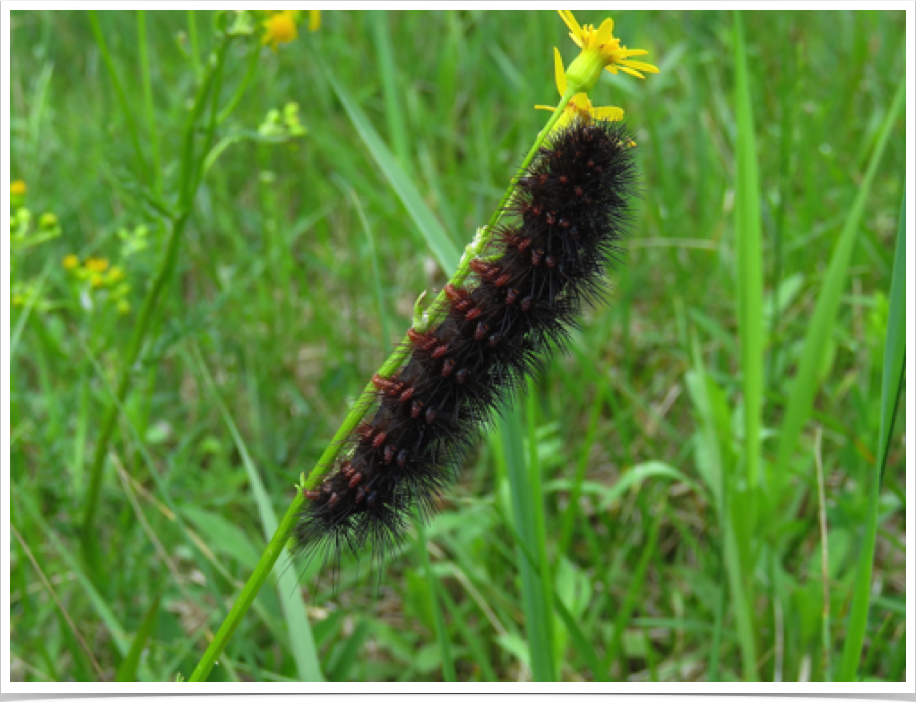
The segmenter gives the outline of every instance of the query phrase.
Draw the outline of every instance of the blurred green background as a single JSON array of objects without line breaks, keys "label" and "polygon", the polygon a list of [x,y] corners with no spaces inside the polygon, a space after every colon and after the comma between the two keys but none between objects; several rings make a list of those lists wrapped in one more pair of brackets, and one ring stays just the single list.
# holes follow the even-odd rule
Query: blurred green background
[{"label": "blurred green background", "polygon": [[[881,414],[881,372],[895,240],[904,182],[904,114],[890,111],[904,69],[904,12],[743,12],[744,46],[736,45],[734,15],[720,12],[617,12],[615,34],[662,70],[645,81],[606,74],[590,96],[594,104],[621,106],[635,134],[643,194],[624,264],[614,272],[611,304],[589,312],[568,356],[554,359],[520,412],[525,456],[534,455],[542,489],[547,587],[555,599],[547,640],[530,630],[508,476],[513,431],[497,432],[475,452],[435,520],[379,571],[345,558],[336,591],[329,570],[283,559],[214,668],[210,680],[297,680],[309,674],[310,636],[327,680],[457,680],[530,680],[536,647],[544,648],[557,680],[824,680],[837,676],[867,514]],[[269,528],[335,432],[353,399],[408,326],[415,297],[448,279],[433,253],[439,227],[455,252],[486,222],[546,116],[532,105],[555,103],[552,46],[570,63],[577,52],[555,12],[323,12],[321,28],[274,50],[257,47],[261,30],[228,46],[218,109],[235,108],[211,135],[217,151],[196,155],[202,176],[178,250],[177,264],[130,376],[132,390],[116,415],[93,532],[100,551],[94,561],[81,551],[80,526],[98,437],[143,299],[165,249],[191,101],[216,42],[215,12],[98,12],[96,33],[86,12],[12,13],[11,175],[28,189],[13,202],[33,213],[26,237],[13,248],[11,617],[13,681],[167,679],[189,674],[260,556]],[[903,409],[891,440],[877,517],[875,569],[860,675],[865,680],[903,681],[905,645]],[[800,434],[779,448],[815,308],[828,284],[839,285],[837,314],[813,356],[812,403],[793,419]],[[760,271],[757,341],[739,323],[749,289],[748,264]],[[758,381],[762,422],[749,441],[745,397]],[[852,255],[841,276],[827,266],[849,226]],[[741,178],[735,161],[744,148],[757,180]],[[737,108],[743,94],[753,111],[753,132]],[[578,21],[600,24],[605,12],[577,12]],[[760,228],[760,253],[752,237],[736,221]],[[747,60],[747,79],[736,72],[736,52]],[[210,124],[190,132],[199,149]],[[741,358],[756,350],[754,371]],[[874,179],[864,174],[878,152]]]}]

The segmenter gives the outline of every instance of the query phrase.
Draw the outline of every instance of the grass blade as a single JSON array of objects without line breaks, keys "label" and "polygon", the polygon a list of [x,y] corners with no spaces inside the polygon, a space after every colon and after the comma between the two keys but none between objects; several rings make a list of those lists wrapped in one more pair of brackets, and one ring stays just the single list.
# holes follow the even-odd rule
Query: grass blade
[{"label": "grass blade", "polygon": [[358,105],[344,85],[338,80],[320,58],[316,56],[315,60],[344,107],[354,127],[359,134],[370,153],[394,189],[426,241],[443,271],[450,272],[457,268],[460,258],[460,252],[441,224],[423,200],[416,187],[398,163],[395,157],[380,137],[368,118]]},{"label": "grass blade", "polygon": [[861,656],[867,625],[878,518],[880,492],[898,401],[903,388],[906,334],[906,304],[905,209],[906,201],[904,195],[898,228],[884,356],[882,386],[880,431],[878,439],[877,460],[870,477],[868,516],[857,568],[852,605],[846,630],[846,634],[838,681],[854,681]]},{"label": "grass blade", "polygon": [[99,680],[102,681],[104,674],[92,651],[73,621],[66,607],[60,600],[55,591],[53,586],[48,579],[31,549],[14,525],[10,524],[11,530],[41,581],[45,590],[54,602],[60,614],[66,622],[74,638],[79,644],[84,654],[92,666]]},{"label": "grass blade", "polygon": [[[707,374],[697,339],[692,337],[693,370],[688,374],[688,385],[692,401],[700,418],[700,433],[697,441],[704,446],[703,456],[710,465],[706,466],[710,487],[714,494],[722,542],[722,568],[726,577],[721,585],[720,599],[723,603],[727,598],[725,580],[731,590],[734,615],[745,677],[756,674],[756,647],[753,635],[753,612],[746,597],[741,559],[731,515],[732,505],[729,475],[734,462],[729,446],[730,438],[724,394]],[[716,613],[710,658],[709,675],[711,680],[717,679],[723,635],[724,603]]]},{"label": "grass blade", "polygon": [[564,624],[574,643],[577,651],[583,658],[589,667],[596,682],[612,682],[607,672],[607,668],[599,658],[592,642],[588,640],[573,616],[562,600],[558,592],[554,589],[553,596],[553,604],[558,615]]},{"label": "grass blade", "polygon": [[116,682],[138,682],[137,671],[141,654],[157,620],[158,610],[161,596],[156,596],[145,615],[131,645],[127,655],[120,664],[115,678]]},{"label": "grass blade", "polygon": [[887,145],[891,129],[904,102],[906,81],[902,79],[883,123],[870,163],[863,178],[831,259],[805,338],[802,356],[789,395],[788,403],[779,435],[774,476],[777,486],[773,493],[779,494],[778,483],[788,471],[789,461],[802,431],[810,415],[819,383],[817,372],[832,335],[852,253],[857,240],[864,211],[878,167]]},{"label": "grass blade", "polygon": [[640,593],[643,589],[650,561],[656,552],[659,531],[665,510],[665,503],[658,510],[657,514],[650,527],[648,539],[644,544],[624,598],[613,621],[613,630],[605,661],[605,669],[609,669],[616,659],[620,662],[619,671],[620,679],[625,679],[627,674],[626,653],[623,649],[624,631],[629,623]]},{"label": "grass blade", "polygon": [[438,577],[434,573],[429,556],[426,529],[422,517],[415,519],[418,537],[417,548],[427,581],[434,619],[437,641],[442,662],[442,673],[444,682],[456,682],[455,666],[447,629],[441,605],[441,596]]},{"label": "grass blade", "polygon": [[405,169],[409,168],[409,134],[404,112],[398,101],[404,98],[399,93],[398,76],[391,45],[389,24],[393,15],[386,11],[370,13],[369,20],[372,24],[373,36],[375,40],[379,72],[383,88],[386,116],[389,136],[401,167]]},{"label": "grass blade", "polygon": [[735,105],[737,124],[736,165],[737,169],[736,218],[736,234],[738,321],[740,342],[745,431],[743,453],[747,488],[740,489],[734,475],[727,482],[726,516],[723,523],[728,531],[727,540],[735,549],[728,548],[740,562],[730,570],[735,604],[747,608],[738,617],[743,634],[740,638],[744,679],[750,681],[757,679],[753,607],[753,568],[751,560],[751,535],[755,532],[756,512],[756,494],[760,479],[760,435],[763,382],[762,263],[758,168],[749,76],[740,12],[734,12],[735,82]]},{"label": "grass blade", "polygon": [[522,411],[518,407],[507,414],[500,426],[504,459],[509,480],[515,530],[525,550],[540,562],[531,563],[520,546],[518,556],[519,570],[521,575],[522,597],[533,679],[539,682],[551,682],[556,680],[554,668],[552,633],[552,592],[544,589],[544,578],[540,575],[548,568],[540,547],[544,535],[537,534],[537,518],[535,512],[541,505],[535,506],[535,493],[524,456],[524,431],[522,423]]},{"label": "grass blade", "polygon": [[37,507],[33,505],[26,491],[13,488],[14,492],[22,497],[18,503],[24,507],[30,518],[53,545],[65,566],[74,573],[88,600],[111,635],[114,644],[121,655],[126,655],[128,651],[127,636],[105,599],[96,589],[91,580],[86,574],[82,566],[71,553],[72,549],[63,544],[41,515]]},{"label": "grass blade", "polygon": [[[291,568],[281,567],[277,574],[277,591],[289,631],[289,640],[300,680],[305,681],[323,681],[313,636],[301,597],[295,571]],[[277,531],[279,523],[263,483],[246,445],[228,411],[217,392],[211,376],[196,348],[193,353],[194,359],[232,436],[243,462],[259,512],[265,537],[269,541]]]},{"label": "grass blade", "polygon": [[737,141],[737,188],[735,206],[736,217],[737,289],[739,304],[738,314],[743,382],[745,431],[745,464],[748,483],[753,490],[760,482],[760,433],[763,379],[763,296],[759,177],[750,85],[740,12],[735,12],[735,45]]}]

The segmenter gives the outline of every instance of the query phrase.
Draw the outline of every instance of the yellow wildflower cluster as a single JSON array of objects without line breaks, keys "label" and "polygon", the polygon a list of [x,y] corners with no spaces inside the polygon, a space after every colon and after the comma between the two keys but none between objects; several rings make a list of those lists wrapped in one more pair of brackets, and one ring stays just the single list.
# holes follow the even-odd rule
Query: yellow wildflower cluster
[{"label": "yellow wildflower cluster", "polygon": [[[279,45],[291,43],[298,37],[298,25],[301,20],[301,11],[284,10],[286,11],[267,11],[267,18],[261,23],[264,31],[261,43],[270,46],[272,50],[276,51]],[[316,10],[309,11],[308,30],[312,33],[321,27],[320,11]]]},{"label": "yellow wildflower cluster", "polygon": [[[602,107],[594,107],[586,93],[576,93],[564,109],[564,113],[557,124],[557,128],[561,128],[571,121],[577,118],[587,120],[593,119],[613,121],[623,120],[624,112],[621,108],[612,106]],[[555,77],[556,85],[561,96],[565,95],[567,88],[567,84],[564,65],[559,50],[554,46],[555,58]],[[554,111],[555,107],[542,105],[535,105],[535,109]]]},{"label": "yellow wildflower cluster", "polygon": [[24,280],[20,279],[21,262],[30,249],[60,236],[61,228],[57,216],[52,213],[45,213],[39,216],[36,222],[32,212],[24,206],[28,189],[24,180],[13,180],[10,187],[10,247],[11,251],[10,266],[10,281],[11,303],[13,307],[29,307],[37,311],[45,311],[53,307],[53,303],[47,299],[44,292],[47,288],[35,277]]},{"label": "yellow wildflower cluster", "polygon": [[125,277],[125,272],[123,268],[117,265],[111,266],[107,258],[95,257],[88,257],[81,263],[79,257],[74,254],[69,254],[62,259],[62,265],[71,275],[73,280],[78,284],[87,286],[93,290],[106,293],[108,301],[114,304],[117,309],[122,315],[130,311],[130,306],[127,297],[131,289],[130,285],[124,281]]},{"label": "yellow wildflower cluster", "polygon": [[[576,92],[564,108],[564,113],[556,124],[558,128],[576,118],[588,120],[593,119],[616,121],[623,119],[624,111],[620,108],[611,106],[603,107],[594,107],[587,94],[596,84],[602,70],[617,74],[618,70],[640,78],[644,78],[641,72],[658,73],[658,68],[651,64],[631,60],[631,57],[648,54],[646,50],[625,48],[613,34],[614,21],[607,17],[597,30],[591,25],[580,26],[571,11],[557,11],[570,30],[570,36],[580,49],[580,54],[567,69],[564,65],[559,50],[554,47],[556,85],[561,96],[571,87]],[[536,105],[536,109],[555,110],[552,106]]]}]

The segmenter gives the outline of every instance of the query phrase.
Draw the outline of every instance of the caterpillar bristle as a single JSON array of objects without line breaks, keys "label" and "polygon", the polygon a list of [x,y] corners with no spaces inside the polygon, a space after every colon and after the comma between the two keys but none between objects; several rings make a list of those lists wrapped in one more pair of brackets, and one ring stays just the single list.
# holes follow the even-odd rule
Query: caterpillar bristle
[{"label": "caterpillar bristle", "polygon": [[606,302],[609,292],[606,269],[620,260],[620,242],[631,221],[630,199],[636,194],[636,176],[630,137],[622,123],[575,121],[555,133],[517,181],[517,189],[504,210],[509,222],[497,227],[487,251],[471,262],[472,281],[460,287],[446,285],[447,314],[437,327],[426,331],[408,330],[407,360],[393,378],[372,377],[378,399],[375,411],[348,439],[337,464],[318,488],[308,491],[295,535],[300,550],[338,563],[342,549],[357,553],[370,544],[377,559],[404,540],[412,507],[425,519],[434,515],[443,491],[455,480],[467,455],[487,428],[508,408],[515,391],[541,370],[554,352],[566,352],[583,308]]}]

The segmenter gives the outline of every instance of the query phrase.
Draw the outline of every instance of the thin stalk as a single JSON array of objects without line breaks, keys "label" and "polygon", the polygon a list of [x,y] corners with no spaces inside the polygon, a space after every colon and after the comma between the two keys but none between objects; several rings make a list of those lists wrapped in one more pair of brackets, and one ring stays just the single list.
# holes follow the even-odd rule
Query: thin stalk
[{"label": "thin stalk", "polygon": [[[283,546],[296,523],[305,500],[303,492],[316,487],[331,469],[345,439],[356,427],[373,404],[375,397],[375,387],[370,381],[365,387],[336,433],[307,477],[303,476],[300,487],[259,561],[213,640],[209,644],[188,682],[201,682],[206,680],[213,666],[260,590],[283,550]],[[467,246],[457,269],[449,281],[452,285],[461,286],[470,273],[470,262],[491,241],[494,228],[501,218],[505,206],[515,189],[517,181],[526,171],[546,138],[556,124],[573,95],[572,91],[567,91],[522,162],[486,228],[481,229],[473,242]],[[405,335],[392,354],[387,358],[378,371],[380,377],[390,377],[401,365],[409,353],[409,338]],[[416,323],[427,329],[445,316],[445,292],[441,292]]]},{"label": "thin stalk", "polygon": [[283,550],[287,535],[295,525],[298,518],[298,512],[304,498],[300,491],[281,520],[252,574],[226,618],[190,677],[188,682],[200,682],[205,681],[210,671],[257,595]]},{"label": "thin stalk", "polygon": [[199,47],[195,10],[188,10],[187,15],[188,33],[190,44],[190,56],[192,65],[195,75],[199,80],[202,74],[202,68],[199,59]]},{"label": "thin stalk", "polygon": [[184,130],[179,197],[179,212],[177,218],[173,220],[165,251],[151,285],[142,304],[127,350],[117,383],[116,401],[108,405],[90,469],[90,478],[82,524],[82,546],[84,554],[90,562],[95,556],[94,525],[107,449],[116,425],[118,413],[118,404],[124,401],[130,389],[133,371],[148,332],[162,292],[171,278],[177,263],[179,245],[190,214],[190,208],[197,183],[192,177],[194,169],[194,138],[197,122],[202,114],[217,71],[221,73],[227,46],[232,37],[225,37],[218,60],[210,64],[210,70],[199,88]]},{"label": "thin stalk", "polygon": [[[187,218],[186,213],[174,223],[166,249],[153,282],[142,304],[138,320],[133,332],[117,384],[117,401],[123,403],[130,388],[133,368],[142,347],[161,293],[173,271],[177,260],[177,250]],[[90,480],[87,494],[82,526],[82,542],[84,553],[91,562],[94,557],[94,525],[107,449],[116,424],[118,412],[116,402],[108,406],[90,470]]]}]

